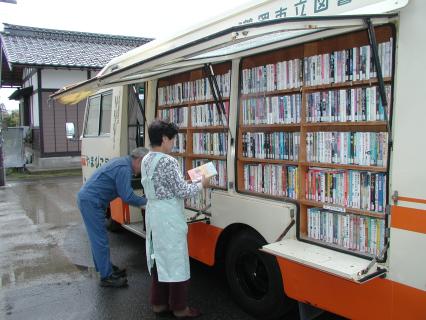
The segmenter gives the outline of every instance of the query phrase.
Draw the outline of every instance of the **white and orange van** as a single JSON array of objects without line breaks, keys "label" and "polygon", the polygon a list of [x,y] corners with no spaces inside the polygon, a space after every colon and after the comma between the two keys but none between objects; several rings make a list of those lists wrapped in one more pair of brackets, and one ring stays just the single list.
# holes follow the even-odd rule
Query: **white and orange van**
[{"label": "white and orange van", "polygon": [[[424,90],[426,71],[425,2],[420,0],[324,0],[288,0],[252,1],[245,6],[164,41],[153,41],[114,59],[94,78],[59,91],[52,96],[54,103],[72,104],[88,98],[82,140],[82,160],[84,180],[98,167],[113,157],[125,155],[134,147],[149,144],[146,132],[147,126],[159,113],[159,88],[186,75],[207,72],[204,66],[226,65],[230,70],[228,103],[229,107],[227,153],[222,159],[226,164],[226,187],[212,190],[210,207],[197,210],[187,209],[189,228],[188,240],[190,256],[210,266],[223,263],[231,291],[236,300],[245,310],[262,319],[272,319],[281,316],[297,300],[303,310],[309,306],[329,311],[351,319],[426,319],[426,112]],[[313,43],[321,46],[322,40],[347,38],[356,33],[370,33],[367,44],[372,48],[378,45],[373,32],[384,25],[392,31],[392,73],[390,79],[375,79],[378,89],[384,80],[392,87],[388,120],[383,126],[390,136],[388,149],[386,210],[382,213],[386,224],[383,234],[385,246],[380,252],[366,256],[305,240],[301,236],[306,230],[306,218],[301,213],[310,202],[243,192],[239,183],[243,171],[238,166],[242,135],[239,108],[244,97],[241,91],[243,69],[253,57],[270,56]],[[110,220],[144,237],[144,226],[141,212],[117,199],[110,206]],[[220,105],[223,97],[218,93],[214,102]]]}]

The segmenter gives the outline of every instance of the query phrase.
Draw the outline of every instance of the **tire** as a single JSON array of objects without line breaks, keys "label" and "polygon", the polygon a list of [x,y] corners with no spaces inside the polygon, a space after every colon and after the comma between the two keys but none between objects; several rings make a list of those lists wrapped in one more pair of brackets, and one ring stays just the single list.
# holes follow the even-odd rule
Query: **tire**
[{"label": "tire", "polygon": [[270,255],[257,250],[267,243],[263,239],[252,232],[245,231],[232,238],[226,254],[226,260],[225,265],[227,281],[232,295],[239,305],[247,312],[258,318],[265,319],[275,319],[282,316],[294,306],[295,302],[286,296],[283,289],[283,284],[281,275],[276,258]]},{"label": "tire", "polygon": [[120,224],[112,219],[111,214],[110,208],[109,207],[106,211],[105,220],[105,226],[108,231],[113,232],[117,232],[121,230],[121,224]]}]

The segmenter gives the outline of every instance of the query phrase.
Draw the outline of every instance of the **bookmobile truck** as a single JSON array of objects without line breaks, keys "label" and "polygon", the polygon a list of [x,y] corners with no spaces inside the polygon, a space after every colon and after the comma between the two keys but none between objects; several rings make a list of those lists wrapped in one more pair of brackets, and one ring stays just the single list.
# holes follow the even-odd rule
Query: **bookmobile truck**
[{"label": "bookmobile truck", "polygon": [[[147,126],[154,118],[168,119],[177,123],[180,129],[173,155],[179,160],[184,176],[189,169],[209,161],[213,162],[219,174],[212,182],[212,187],[198,198],[185,202],[189,226],[188,241],[190,256],[210,266],[221,263],[234,299],[248,312],[261,319],[272,319],[282,316],[297,301],[304,319],[317,307],[353,319],[426,319],[426,149],[424,81],[426,70],[425,2],[420,0],[252,1],[251,2],[235,11],[164,41],[154,41],[112,60],[95,78],[64,88],[53,95],[53,104],[74,104],[88,97],[82,139],[82,161],[84,181],[100,165],[112,157],[125,155],[135,146],[148,145]],[[107,214],[112,227],[116,223],[144,237],[143,213],[116,198]],[[74,136],[73,124],[67,124],[68,135]]]}]

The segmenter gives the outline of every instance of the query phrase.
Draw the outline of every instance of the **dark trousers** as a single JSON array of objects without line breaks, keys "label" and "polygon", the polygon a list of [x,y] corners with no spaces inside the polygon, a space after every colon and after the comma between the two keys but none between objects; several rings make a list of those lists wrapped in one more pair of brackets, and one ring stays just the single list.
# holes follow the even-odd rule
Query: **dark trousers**
[{"label": "dark trousers", "polygon": [[158,277],[156,265],[154,264],[152,271],[151,303],[151,305],[168,305],[170,310],[176,311],[185,309],[187,306],[187,301],[189,285],[189,280],[181,282],[159,282]]},{"label": "dark trousers", "polygon": [[110,251],[107,231],[105,225],[105,209],[100,207],[95,202],[88,200],[78,198],[77,201],[88,235],[91,246],[92,254],[96,270],[100,273],[101,278],[105,278],[111,275],[112,271],[112,266],[110,260]]}]

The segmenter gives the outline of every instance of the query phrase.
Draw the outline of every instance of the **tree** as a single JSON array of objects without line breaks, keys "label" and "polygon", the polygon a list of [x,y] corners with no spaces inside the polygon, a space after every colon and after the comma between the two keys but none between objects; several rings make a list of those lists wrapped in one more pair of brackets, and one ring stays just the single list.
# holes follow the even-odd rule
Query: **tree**
[{"label": "tree", "polygon": [[9,113],[8,113],[5,120],[6,120],[7,126],[8,127],[15,127],[19,126],[19,111],[17,110],[12,110],[9,115]]},{"label": "tree", "polygon": [[7,127],[7,125],[5,119],[7,115],[7,111],[5,106],[4,103],[0,102],[0,131],[3,128]]},{"label": "tree", "polygon": [[11,127],[15,127],[19,126],[20,122],[19,121],[19,111],[17,110],[13,110],[10,112],[8,112],[4,104],[0,102],[0,115],[1,127],[4,128]]}]

